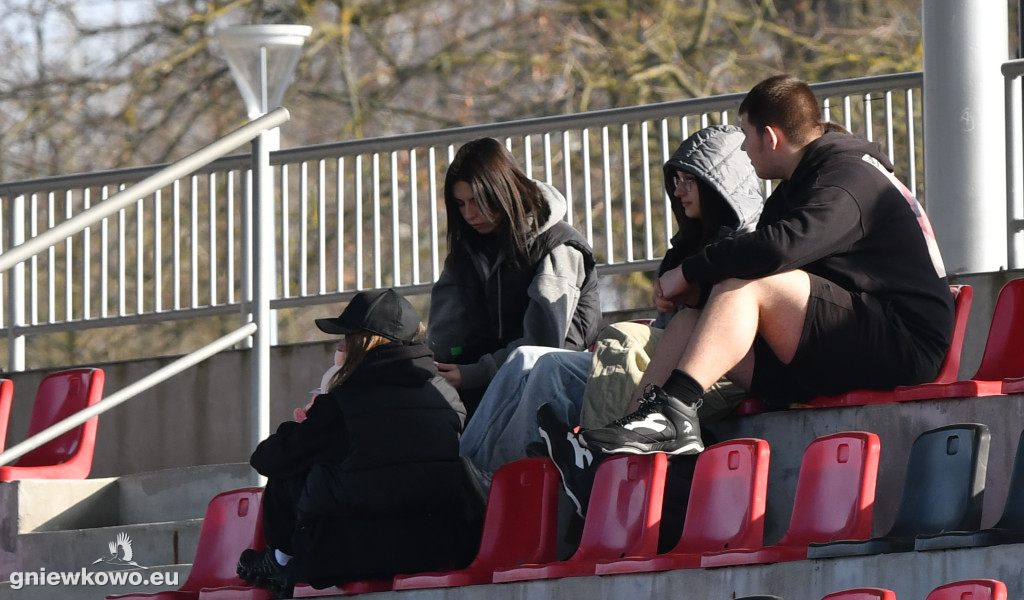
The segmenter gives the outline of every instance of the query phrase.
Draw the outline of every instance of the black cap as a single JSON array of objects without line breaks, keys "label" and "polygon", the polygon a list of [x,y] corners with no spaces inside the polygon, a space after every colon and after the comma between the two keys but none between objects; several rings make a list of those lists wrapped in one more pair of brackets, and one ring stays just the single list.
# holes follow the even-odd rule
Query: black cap
[{"label": "black cap", "polygon": [[412,341],[419,329],[421,319],[414,307],[403,297],[392,289],[386,289],[363,291],[354,296],[340,316],[336,318],[324,318],[316,319],[316,325],[322,331],[329,334],[342,335],[364,331],[383,336],[394,341]]}]

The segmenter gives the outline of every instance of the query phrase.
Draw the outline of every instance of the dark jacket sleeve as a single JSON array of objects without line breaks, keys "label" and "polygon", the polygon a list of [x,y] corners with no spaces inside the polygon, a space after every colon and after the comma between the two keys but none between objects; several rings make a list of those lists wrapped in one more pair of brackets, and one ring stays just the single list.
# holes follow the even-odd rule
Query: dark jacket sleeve
[{"label": "dark jacket sleeve", "polygon": [[[766,205],[761,224],[755,231],[726,238],[705,247],[702,251],[683,260],[682,267],[684,275],[688,281],[713,284],[729,278],[754,279],[800,268],[819,259],[847,249],[864,235],[860,206],[847,191],[839,187],[816,187],[798,199],[791,199],[788,207],[771,206],[773,198]],[[781,203],[783,198],[776,196],[776,203]],[[770,216],[773,212],[779,216],[775,220]]]},{"label": "dark jacket sleeve", "polygon": [[262,475],[269,477],[289,477],[305,473],[317,461],[337,455],[337,449],[344,446],[343,440],[347,437],[343,423],[343,416],[336,403],[326,394],[320,394],[307,412],[307,417],[303,422],[287,421],[280,424],[276,432],[260,443],[250,457],[250,465]]}]

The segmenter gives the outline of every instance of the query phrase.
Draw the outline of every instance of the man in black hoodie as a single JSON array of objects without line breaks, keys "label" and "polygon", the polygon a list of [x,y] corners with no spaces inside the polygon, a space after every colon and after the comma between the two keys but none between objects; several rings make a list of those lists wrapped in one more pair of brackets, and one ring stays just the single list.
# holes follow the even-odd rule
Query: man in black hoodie
[{"label": "man in black hoodie", "polygon": [[702,393],[724,374],[770,406],[781,408],[822,395],[835,395],[854,389],[886,389],[930,381],[937,373],[951,340],[954,304],[929,222],[912,194],[894,177],[892,165],[876,145],[859,137],[824,130],[818,101],[805,81],[779,75],[759,83],[746,96],[738,109],[745,149],[759,177],[781,181],[767,200],[755,231],[715,242],[662,276],[655,285],[666,299],[682,299],[702,288],[712,287],[709,300],[697,319],[670,323],[657,354],[677,365],[665,382],[652,382],[634,412],[608,427],[583,432],[587,445],[607,452],[691,454],[703,450],[695,411]]}]

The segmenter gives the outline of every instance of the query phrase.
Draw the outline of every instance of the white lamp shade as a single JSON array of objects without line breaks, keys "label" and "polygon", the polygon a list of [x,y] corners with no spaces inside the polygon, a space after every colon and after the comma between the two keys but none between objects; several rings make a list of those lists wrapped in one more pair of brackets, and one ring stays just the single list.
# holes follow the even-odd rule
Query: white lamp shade
[{"label": "white lamp shade", "polygon": [[280,106],[285,92],[290,84],[302,50],[305,39],[312,31],[312,27],[301,25],[254,25],[222,28],[216,31],[215,35],[224,51],[231,71],[241,92],[250,119],[254,119]]}]

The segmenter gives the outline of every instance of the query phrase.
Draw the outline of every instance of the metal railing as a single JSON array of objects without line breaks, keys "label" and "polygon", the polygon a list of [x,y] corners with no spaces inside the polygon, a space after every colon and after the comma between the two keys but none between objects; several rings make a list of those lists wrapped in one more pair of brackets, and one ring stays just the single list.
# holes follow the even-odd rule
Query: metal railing
[{"label": "metal railing", "polygon": [[[602,276],[654,269],[674,229],[662,180],[662,165],[683,138],[707,124],[733,122],[742,93],[712,97],[281,150],[272,153],[275,240],[268,246],[277,269],[269,303],[274,310],[338,303],[361,289],[394,285],[408,295],[426,294],[441,271],[446,230],[441,193],[444,172],[458,146],[474,137],[491,136],[504,141],[529,175],[557,186],[570,202],[568,219],[593,244]],[[10,340],[8,362],[12,369],[26,368],[18,342],[22,337],[97,328],[246,313],[242,302],[249,296],[244,234],[252,226],[242,204],[253,174],[249,155],[224,157],[146,196],[3,275],[4,294],[0,294],[0,332]],[[923,169],[921,158],[921,72],[813,84],[828,118],[879,143],[897,166],[897,175],[920,195]],[[0,225],[7,234],[1,251],[44,233],[158,170],[148,167],[0,184]],[[605,297],[606,307],[626,308],[615,297]]]},{"label": "metal railing", "polygon": [[253,379],[252,394],[253,404],[252,445],[269,434],[269,340],[268,332],[269,296],[264,273],[267,269],[265,253],[260,250],[261,238],[265,237],[269,200],[265,177],[269,172],[269,154],[266,144],[266,133],[289,119],[287,110],[279,108],[243,126],[204,148],[164,168],[97,205],[0,254],[0,274],[22,269],[26,260],[122,210],[130,204],[183,177],[245,143],[254,140],[253,171],[263,175],[254,178],[250,200],[251,210],[244,211],[252,218],[253,229],[247,240],[247,264],[251,266],[246,278],[250,283],[245,305],[251,315],[238,328],[197,350],[191,352],[90,407],[66,417],[0,453],[0,465],[7,464],[47,442],[136,396],[140,393],[222,351],[251,338],[254,342],[251,357]]}]

